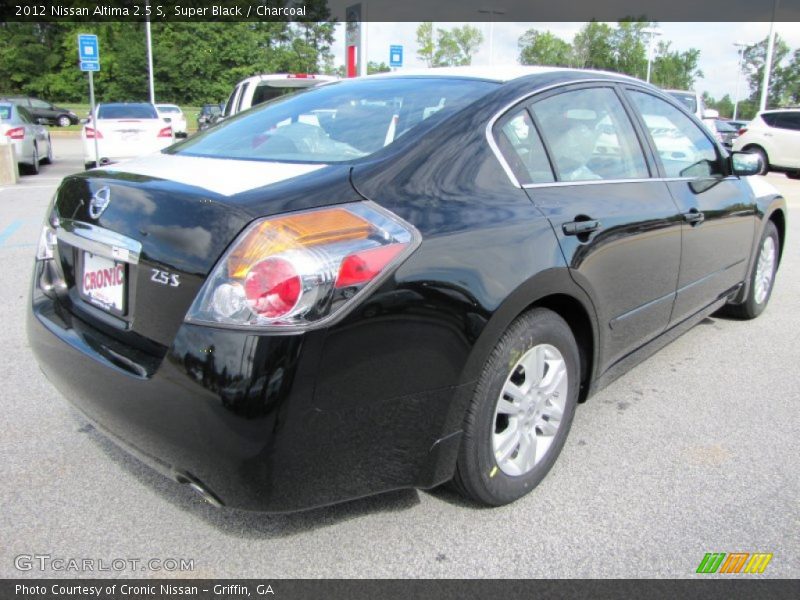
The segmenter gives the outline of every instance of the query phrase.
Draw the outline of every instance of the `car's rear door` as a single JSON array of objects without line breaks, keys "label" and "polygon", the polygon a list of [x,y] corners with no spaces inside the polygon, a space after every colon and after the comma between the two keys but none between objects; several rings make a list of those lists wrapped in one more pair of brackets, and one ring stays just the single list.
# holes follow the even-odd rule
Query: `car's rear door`
[{"label": "car's rear door", "polygon": [[603,337],[598,367],[603,370],[663,331],[669,320],[676,288],[680,257],[680,222],[677,209],[664,183],[651,177],[652,165],[622,98],[612,82],[565,87],[538,95],[526,106],[532,121],[529,133],[511,119],[498,123],[507,155],[514,144],[513,135],[536,139],[535,143],[527,142],[528,150],[519,154],[520,165],[530,169],[524,186],[531,199],[550,220],[573,277],[592,297]]},{"label": "car's rear door", "polygon": [[770,131],[773,137],[772,144],[772,151],[774,155],[769,156],[772,164],[785,168],[800,168],[800,112],[787,111],[775,114],[777,115],[775,125]]},{"label": "car's rear door", "polygon": [[658,160],[658,166],[683,219],[681,267],[672,322],[676,323],[701,310],[736,287],[746,276],[755,227],[755,202],[750,186],[738,177],[728,175],[726,161],[706,130],[676,106],[642,88],[628,88],[626,92],[641,118]]}]

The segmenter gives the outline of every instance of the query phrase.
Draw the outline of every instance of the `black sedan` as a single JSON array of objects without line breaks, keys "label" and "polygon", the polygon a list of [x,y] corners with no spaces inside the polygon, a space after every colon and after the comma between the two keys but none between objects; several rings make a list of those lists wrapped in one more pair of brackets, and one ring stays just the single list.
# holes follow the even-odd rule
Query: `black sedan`
[{"label": "black sedan", "polygon": [[23,107],[32,115],[34,119],[40,119],[49,124],[57,125],[61,127],[78,124],[81,120],[74,112],[68,109],[56,106],[51,103],[35,97],[19,96],[13,96],[4,99]]},{"label": "black sedan", "polygon": [[307,508],[400,488],[429,488],[449,482],[479,504],[506,504],[531,491],[549,471],[564,445],[577,404],[716,310],[751,319],[767,307],[785,238],[786,201],[756,173],[761,168],[756,155],[725,152],[702,123],[668,95],[636,79],[595,72],[534,68],[484,70],[468,68],[379,76],[338,82],[261,106],[153,155],[65,178],[47,216],[37,254],[28,321],[30,343],[48,379],[108,435],[150,465],[216,504],[275,512]]}]

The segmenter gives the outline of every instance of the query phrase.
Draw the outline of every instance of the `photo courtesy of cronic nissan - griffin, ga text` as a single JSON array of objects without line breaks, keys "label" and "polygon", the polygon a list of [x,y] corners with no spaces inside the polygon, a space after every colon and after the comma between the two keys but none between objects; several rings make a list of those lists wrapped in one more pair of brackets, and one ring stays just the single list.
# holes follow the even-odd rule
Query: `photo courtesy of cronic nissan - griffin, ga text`
[{"label": "photo courtesy of cronic nissan - griffin, ga text", "polygon": [[562,450],[578,404],[713,312],[750,320],[764,311],[770,299],[786,235],[786,201],[757,174],[763,167],[757,154],[727,151],[680,101],[639,80],[601,72],[529,67],[469,68],[396,73],[328,83],[254,107],[155,154],[71,175],[61,183],[46,216],[37,253],[28,321],[29,340],[46,377],[110,438],[174,481],[190,486],[212,504],[264,511],[301,510],[400,488],[431,488],[448,482],[478,504],[503,505],[529,493],[546,476]]}]

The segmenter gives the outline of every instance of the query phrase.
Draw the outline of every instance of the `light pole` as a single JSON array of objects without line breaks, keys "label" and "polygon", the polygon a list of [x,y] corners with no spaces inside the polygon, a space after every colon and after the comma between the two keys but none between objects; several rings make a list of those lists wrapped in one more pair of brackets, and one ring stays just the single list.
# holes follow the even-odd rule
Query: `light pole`
[{"label": "light pole", "polygon": [[486,14],[490,15],[489,47],[490,53],[490,66],[494,66],[493,38],[494,22],[494,15],[503,15],[507,12],[503,9],[488,8],[478,9],[478,14]]},{"label": "light pole", "polygon": [[647,66],[646,80],[649,84],[651,77],[652,53],[653,40],[655,36],[660,36],[661,32],[657,29],[653,28],[646,28],[641,31],[649,35],[648,40],[648,44],[647,59],[648,57]]},{"label": "light pole", "polygon": [[738,64],[735,96],[734,103],[733,120],[737,120],[739,96],[740,96],[740,83],[743,60],[743,56],[746,49],[753,45],[752,43],[740,42],[735,42],[733,45],[737,48],[738,56]]},{"label": "light pole", "polygon": [[761,95],[760,99],[759,110],[762,111],[766,109],[769,89],[769,81],[771,72],[774,48],[775,31],[774,33],[775,17],[780,0],[773,0],[773,9],[767,48],[763,77]]},{"label": "light pole", "polygon": [[151,30],[151,24],[149,14],[149,1],[146,6],[147,13],[145,25],[146,33],[147,54],[148,68],[149,95],[150,103],[155,105],[153,66]]}]

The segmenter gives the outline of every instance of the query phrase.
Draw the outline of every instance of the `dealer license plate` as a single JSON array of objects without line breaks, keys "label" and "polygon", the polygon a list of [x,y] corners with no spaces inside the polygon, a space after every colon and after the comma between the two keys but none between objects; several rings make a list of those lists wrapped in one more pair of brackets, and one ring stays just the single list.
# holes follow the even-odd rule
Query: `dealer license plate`
[{"label": "dealer license plate", "polygon": [[115,314],[122,315],[125,311],[126,285],[126,264],[87,252],[83,252],[83,273],[79,284],[82,297],[91,303]]}]

